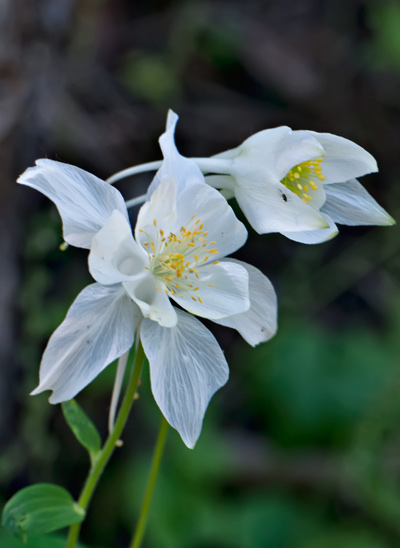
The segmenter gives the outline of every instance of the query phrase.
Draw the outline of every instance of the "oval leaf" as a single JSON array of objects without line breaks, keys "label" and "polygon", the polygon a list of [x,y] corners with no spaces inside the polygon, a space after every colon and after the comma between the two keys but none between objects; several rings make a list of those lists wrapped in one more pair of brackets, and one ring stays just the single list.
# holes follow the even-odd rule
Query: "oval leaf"
[{"label": "oval leaf", "polygon": [[2,521],[2,525],[8,528],[14,535],[19,536],[24,542],[29,534],[40,535],[63,528],[75,523],[83,521],[85,516],[85,512],[73,499],[69,492],[61,487],[51,484],[38,484],[24,488],[16,493],[6,504],[3,510]]},{"label": "oval leaf", "polygon": [[66,421],[70,427],[78,441],[87,449],[93,462],[94,458],[100,449],[101,445],[101,439],[97,429],[91,420],[75,400],[73,399],[62,403],[62,410]]}]

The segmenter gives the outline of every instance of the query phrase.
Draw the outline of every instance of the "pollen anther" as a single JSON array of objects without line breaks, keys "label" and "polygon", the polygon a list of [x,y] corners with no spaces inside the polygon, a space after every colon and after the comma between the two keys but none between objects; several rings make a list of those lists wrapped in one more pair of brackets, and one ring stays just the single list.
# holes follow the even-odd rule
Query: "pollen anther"
[{"label": "pollen anther", "polygon": [[321,163],[323,162],[323,158],[317,158],[313,160],[306,161],[292,168],[281,181],[282,184],[301,199],[307,205],[313,198],[309,195],[310,189],[315,192],[318,188],[319,181],[324,181],[325,177],[322,173]]},{"label": "pollen anther", "polygon": [[[144,243],[149,254],[150,268],[154,276],[161,280],[165,285],[165,291],[167,295],[172,296],[176,294],[183,298],[187,295],[194,301],[203,302],[201,298],[194,294],[203,285],[197,269],[209,260],[211,255],[219,253],[215,241],[208,242],[207,238],[208,232],[204,230],[204,226],[200,219],[195,214],[185,226],[181,226],[176,233],[165,234],[164,229],[159,229],[156,242],[152,242],[150,237],[146,235],[149,240]],[[214,287],[210,284],[203,284],[209,287]],[[156,219],[152,222],[156,227]],[[216,264],[220,261],[216,261],[212,264]]]}]

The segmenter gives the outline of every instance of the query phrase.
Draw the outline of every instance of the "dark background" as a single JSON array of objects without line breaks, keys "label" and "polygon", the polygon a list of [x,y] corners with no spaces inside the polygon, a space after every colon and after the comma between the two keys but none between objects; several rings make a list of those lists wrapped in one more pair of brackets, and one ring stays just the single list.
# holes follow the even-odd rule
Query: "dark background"
[{"label": "dark background", "polygon": [[[88,459],[65,426],[59,406],[49,406],[46,395],[28,397],[37,382],[40,357],[48,337],[63,318],[74,297],[89,281],[84,250],[60,251],[61,227],[56,208],[37,192],[15,185],[15,178],[40,156],[75,164],[103,178],[130,165],[160,159],[157,137],[162,133],[168,107],[180,114],[176,141],[182,154],[205,157],[236,145],[258,130],[281,125],[334,133],[354,140],[377,158],[381,172],[362,179],[366,187],[394,218],[399,218],[400,110],[400,5],[399,1],[359,0],[238,1],[4,0],[0,2],[0,496],[4,501],[22,487],[43,480],[66,486],[77,498],[88,467]],[[273,281],[279,297],[280,329],[273,341],[251,350],[232,330],[212,327],[231,366],[231,380],[211,401],[199,442],[193,451],[188,450],[174,431],[170,434],[144,546],[151,548],[375,548],[400,546],[400,347],[399,228],[343,228],[334,241],[316,246],[297,244],[277,235],[258,236],[249,228],[249,243],[236,255],[262,269]],[[89,547],[126,547],[137,516],[159,419],[146,374],[124,437],[124,447],[117,452],[100,484],[81,537]],[[77,397],[104,435],[115,366],[111,367]],[[144,175],[118,185],[128,199],[143,192],[150,179]]]}]

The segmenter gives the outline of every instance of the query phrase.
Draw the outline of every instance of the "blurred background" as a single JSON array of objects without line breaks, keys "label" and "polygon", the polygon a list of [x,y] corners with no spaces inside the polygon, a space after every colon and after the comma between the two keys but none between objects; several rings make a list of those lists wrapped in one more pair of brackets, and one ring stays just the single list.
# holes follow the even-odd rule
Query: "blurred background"
[{"label": "blurred background", "polygon": [[[164,0],[0,0],[0,8],[0,472],[0,503],[28,484],[47,481],[63,485],[77,498],[88,467],[88,458],[65,425],[59,406],[49,406],[46,395],[27,396],[37,383],[40,357],[49,336],[62,319],[73,299],[89,281],[85,251],[71,248],[61,252],[61,223],[53,203],[31,189],[16,186],[15,178],[40,156],[76,164],[102,178],[131,165],[161,158],[157,138],[162,133],[168,107],[180,114],[176,138],[179,150],[187,156],[207,156],[235,146],[260,129],[282,125],[337,134],[355,141],[376,156],[381,172],[362,179],[364,186],[397,220],[400,213],[400,3],[395,0],[245,0],[199,0],[175,2]],[[316,246],[301,245],[277,235],[258,236],[249,226],[249,243],[236,255],[260,268],[274,282],[279,298],[279,332],[273,340],[252,350],[233,331],[209,324],[227,355],[232,379],[212,400],[197,447],[189,451],[174,431],[170,432],[144,546],[150,548],[394,548],[400,546],[400,290],[399,227],[388,228],[343,228],[333,241]],[[99,487],[82,532],[82,541],[92,548],[126,548],[137,516],[160,416],[151,395],[147,370],[124,437],[124,446],[114,456]],[[77,398],[104,435],[115,369],[112,365]],[[151,179],[145,176],[128,179],[118,187],[128,199],[142,193]],[[1,547],[23,546],[0,531]]]}]

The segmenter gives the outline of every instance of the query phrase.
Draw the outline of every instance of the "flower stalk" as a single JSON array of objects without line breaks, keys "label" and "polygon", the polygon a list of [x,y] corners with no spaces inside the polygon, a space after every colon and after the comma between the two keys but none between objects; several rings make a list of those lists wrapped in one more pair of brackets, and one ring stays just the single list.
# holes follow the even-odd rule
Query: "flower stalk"
[{"label": "flower stalk", "polygon": [[151,171],[155,171],[160,168],[161,164],[162,164],[162,160],[156,161],[138,165],[127,168],[110,176],[106,181],[110,184],[113,184],[122,179],[138,174]]},{"label": "flower stalk", "polygon": [[162,416],[158,437],[154,451],[152,463],[148,481],[137,525],[129,548],[140,548],[145,531],[151,502],[159,470],[164,448],[169,425],[165,418]]},{"label": "flower stalk", "polygon": [[[134,361],[125,395],[112,432],[111,432],[91,468],[78,502],[80,507],[86,510],[99,480],[107,464],[117,445],[117,443],[123,430],[130,412],[134,399],[145,357],[142,345],[139,341],[137,346],[132,348],[128,359],[128,363]],[[80,522],[70,527],[67,544],[67,548],[75,548],[78,539],[80,528]]]}]

